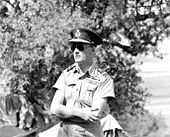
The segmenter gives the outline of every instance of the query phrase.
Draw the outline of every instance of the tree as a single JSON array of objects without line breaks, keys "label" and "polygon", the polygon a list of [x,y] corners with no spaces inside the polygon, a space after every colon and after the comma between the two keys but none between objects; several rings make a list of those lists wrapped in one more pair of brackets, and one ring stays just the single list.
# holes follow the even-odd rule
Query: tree
[{"label": "tree", "polygon": [[[114,78],[115,84],[115,90],[117,98],[116,104],[121,108],[114,110],[113,102],[109,102],[121,123],[121,121],[126,121],[126,115],[135,116],[141,115],[145,113],[144,107],[145,101],[148,95],[140,86],[142,79],[137,75],[138,73],[134,66],[135,63],[133,59],[137,54],[146,53],[153,49],[152,51],[157,51],[156,47],[158,42],[164,37],[169,35],[169,14],[168,5],[169,1],[157,0],[158,1],[152,0],[148,1],[142,0],[135,1],[131,0],[118,0],[114,1],[110,0],[103,1],[97,0],[66,0],[68,1],[60,0],[17,0],[13,1],[7,0],[2,0],[1,3],[3,5],[1,9],[2,13],[0,19],[0,34],[1,56],[0,61],[1,65],[1,77],[7,74],[5,81],[3,84],[6,102],[6,109],[9,114],[13,112],[17,114],[18,126],[25,128],[41,127],[43,124],[51,122],[50,116],[48,114],[48,108],[54,92],[51,87],[57,79],[61,71],[73,62],[71,53],[67,42],[69,38],[69,33],[72,28],[77,27],[86,27],[96,31],[104,38],[104,44],[98,50],[98,62],[100,67],[104,69]],[[128,40],[128,42],[124,43],[122,37]],[[128,128],[128,124],[122,122],[124,126]],[[13,106],[17,101],[18,107]]]}]

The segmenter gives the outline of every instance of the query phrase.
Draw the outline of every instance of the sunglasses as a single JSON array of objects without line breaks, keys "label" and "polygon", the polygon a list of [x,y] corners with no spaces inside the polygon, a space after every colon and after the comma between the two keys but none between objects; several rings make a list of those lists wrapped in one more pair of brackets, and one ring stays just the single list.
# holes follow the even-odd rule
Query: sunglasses
[{"label": "sunglasses", "polygon": [[72,44],[71,45],[71,49],[73,52],[76,48],[80,51],[84,51],[85,47],[91,47],[87,44],[79,43],[74,43]]}]

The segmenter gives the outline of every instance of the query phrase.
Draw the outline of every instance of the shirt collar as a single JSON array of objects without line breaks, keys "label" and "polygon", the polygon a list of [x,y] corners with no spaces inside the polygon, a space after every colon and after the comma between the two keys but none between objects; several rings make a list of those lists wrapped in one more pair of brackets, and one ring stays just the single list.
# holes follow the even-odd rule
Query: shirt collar
[{"label": "shirt collar", "polygon": [[95,70],[97,66],[97,65],[98,64],[94,63],[89,67],[88,71],[84,73],[84,71],[83,73],[78,64],[79,63],[75,63],[76,67],[75,68],[75,72],[79,72],[77,73],[84,75],[88,73],[90,75],[92,75]]},{"label": "shirt collar", "polygon": [[97,66],[96,63],[93,63],[88,70],[88,71],[90,75],[93,74],[93,73],[95,70]]}]

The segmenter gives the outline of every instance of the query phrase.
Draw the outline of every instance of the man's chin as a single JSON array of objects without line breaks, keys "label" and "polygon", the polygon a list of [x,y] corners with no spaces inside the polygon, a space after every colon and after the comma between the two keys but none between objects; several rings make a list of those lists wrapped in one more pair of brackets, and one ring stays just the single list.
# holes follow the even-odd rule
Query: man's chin
[{"label": "man's chin", "polygon": [[81,63],[83,61],[81,60],[77,60],[79,59],[75,60],[75,63]]}]

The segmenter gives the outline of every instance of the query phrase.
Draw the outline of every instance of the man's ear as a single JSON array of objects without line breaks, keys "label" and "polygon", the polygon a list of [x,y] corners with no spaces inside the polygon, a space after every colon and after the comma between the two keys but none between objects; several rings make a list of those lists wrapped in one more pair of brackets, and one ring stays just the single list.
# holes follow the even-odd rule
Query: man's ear
[{"label": "man's ear", "polygon": [[92,45],[91,47],[93,52],[97,51],[96,50],[96,47]]},{"label": "man's ear", "polygon": [[99,55],[102,48],[101,45],[98,45],[95,47],[94,48],[96,55]]}]

